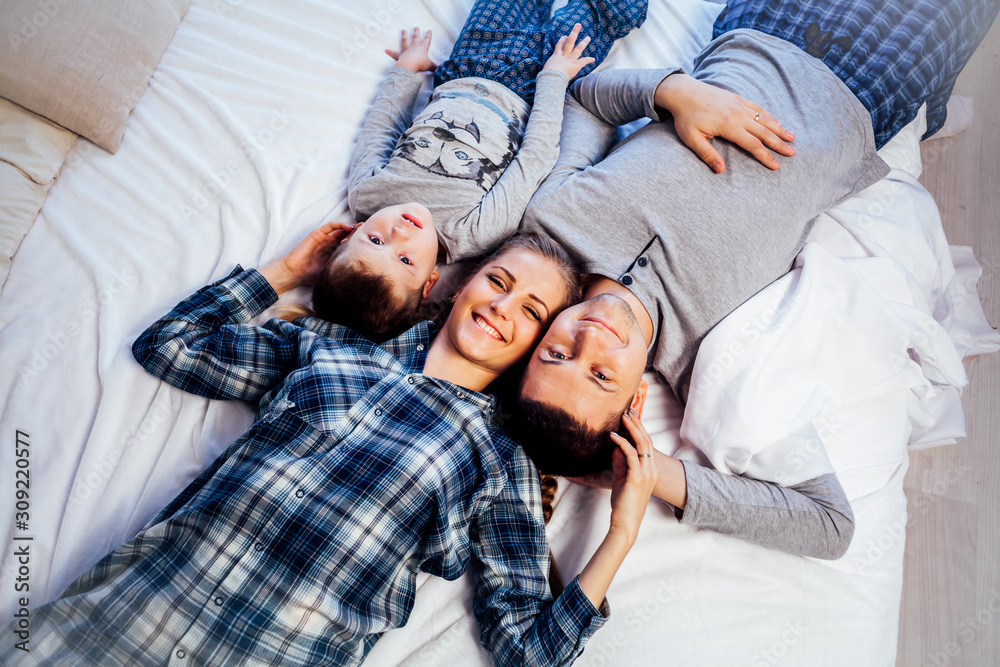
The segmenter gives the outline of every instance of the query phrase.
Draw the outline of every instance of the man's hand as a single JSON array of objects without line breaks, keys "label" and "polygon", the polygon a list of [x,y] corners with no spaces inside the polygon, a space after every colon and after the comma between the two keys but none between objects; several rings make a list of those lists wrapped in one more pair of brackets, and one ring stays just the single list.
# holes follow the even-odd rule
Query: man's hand
[{"label": "man's hand", "polygon": [[673,116],[676,131],[680,139],[717,173],[724,172],[725,162],[709,140],[715,137],[727,139],[748,151],[763,164],[772,169],[779,169],[779,164],[769,149],[786,156],[792,156],[797,151],[786,143],[794,139],[794,135],[758,105],[730,92],[684,74],[676,73],[665,78],[656,89],[654,98],[657,106],[670,112]]},{"label": "man's hand", "polygon": [[582,28],[581,24],[576,23],[570,34],[560,37],[551,56],[547,60],[542,69],[554,69],[564,72],[570,80],[585,67],[596,60],[591,57],[580,57],[592,38],[585,36],[578,44],[576,41]]},{"label": "man's hand", "polygon": [[401,51],[386,49],[385,53],[395,60],[397,66],[408,68],[415,72],[432,71],[438,66],[430,60],[428,53],[432,38],[432,31],[428,30],[421,40],[419,27],[413,27],[412,35],[408,35],[405,29],[401,31]]},{"label": "man's hand", "polygon": [[273,261],[259,271],[267,279],[276,293],[280,294],[299,286],[313,284],[319,277],[326,266],[333,251],[339,243],[352,232],[355,226],[345,222],[328,222],[312,232],[284,256]]}]

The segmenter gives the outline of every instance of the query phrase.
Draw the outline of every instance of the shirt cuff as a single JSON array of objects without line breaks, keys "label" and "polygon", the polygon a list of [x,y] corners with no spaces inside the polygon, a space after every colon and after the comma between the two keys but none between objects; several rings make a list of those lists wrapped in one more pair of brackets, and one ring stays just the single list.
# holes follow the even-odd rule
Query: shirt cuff
[{"label": "shirt cuff", "polygon": [[542,92],[551,90],[554,95],[561,99],[565,96],[565,92],[569,83],[569,78],[564,72],[555,69],[541,70],[536,78],[536,87],[535,98],[537,99]]},{"label": "shirt cuff", "polygon": [[270,284],[257,269],[245,270],[238,264],[228,276],[202,288],[199,292],[211,291],[215,297],[226,302],[226,311],[230,321],[248,322],[272,305],[278,300],[278,296]]},{"label": "shirt cuff", "polygon": [[405,88],[412,88],[417,89],[421,88],[425,79],[422,72],[416,72],[406,67],[396,65],[391,68],[386,76],[385,82],[391,81],[395,84]]},{"label": "shirt cuff", "polygon": [[584,643],[599,629],[604,625],[610,615],[610,607],[606,598],[602,601],[600,609],[595,608],[591,601],[581,590],[578,576],[570,583],[554,602],[553,617],[557,626],[569,637],[578,636],[577,650],[582,651]]},{"label": "shirt cuff", "polygon": [[685,505],[683,509],[674,507],[675,516],[680,524],[697,526],[701,510],[702,485],[704,467],[681,459],[682,467],[685,475],[686,491]]},{"label": "shirt cuff", "polygon": [[646,106],[647,117],[654,121],[660,122],[671,116],[667,110],[657,107],[655,103],[655,93],[660,84],[668,77],[674,74],[685,74],[683,68],[677,68],[658,70],[649,70],[648,93],[644,98]]}]

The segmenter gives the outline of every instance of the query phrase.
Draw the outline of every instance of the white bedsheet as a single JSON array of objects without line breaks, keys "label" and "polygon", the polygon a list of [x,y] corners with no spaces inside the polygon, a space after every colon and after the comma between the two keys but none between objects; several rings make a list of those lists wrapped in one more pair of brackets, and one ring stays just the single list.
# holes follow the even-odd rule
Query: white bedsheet
[{"label": "white bedsheet", "polygon": [[[381,50],[393,44],[398,27],[416,24],[435,29],[434,59],[443,60],[463,23],[472,0],[376,1],[369,4],[307,0],[195,0],[130,120],[122,146],[113,157],[79,140],[17,254],[0,298],[0,467],[13,483],[15,430],[28,434],[31,489],[28,529],[16,527],[12,493],[0,496],[3,544],[31,535],[30,593],[14,592],[19,565],[8,547],[0,558],[0,617],[7,619],[23,595],[36,609],[150,519],[250,424],[252,410],[244,404],[209,401],[168,387],[143,372],[130,356],[130,343],[149,324],[197,288],[228,273],[236,263],[254,267],[290,248],[312,228],[346,211],[344,184],[352,145],[388,61]],[[890,665],[894,662],[905,520],[905,446],[945,442],[963,433],[956,386],[963,384],[953,359],[995,347],[997,334],[984,327],[971,276],[977,269],[970,253],[959,249],[954,274],[933,202],[913,179],[898,171],[891,176],[904,187],[875,215],[869,210],[880,198],[871,191],[825,216],[813,237],[828,264],[844,263],[888,301],[929,313],[947,331],[921,347],[920,367],[904,364],[905,382],[863,388],[864,374],[839,388],[869,390],[865,400],[821,403],[848,416],[823,440],[852,500],[859,527],[849,556],[832,564],[795,557],[677,524],[665,507],[653,503],[639,540],[609,594],[614,614],[580,660],[583,665],[722,664]],[[479,646],[466,583],[424,579],[408,627],[386,634],[368,661],[372,665],[488,664]],[[647,24],[616,47],[607,66],[687,65],[707,38],[719,5],[696,0],[653,1]],[[563,485],[550,534],[562,573],[573,576],[606,530],[607,493]],[[680,439],[681,411],[662,385],[654,382],[644,419],[661,449],[696,458],[715,455]],[[764,433],[778,432],[820,417],[794,410],[766,423]],[[687,418],[688,433],[741,417],[734,411]],[[792,289],[805,284],[813,262],[804,254],[804,267],[772,289]],[[862,256],[898,257],[906,249],[899,268],[871,260],[872,269],[855,269]],[[779,348],[787,360],[802,352],[793,338]],[[794,379],[787,376],[760,387],[763,397]],[[731,343],[720,332],[704,348],[723,350]],[[861,340],[868,324],[850,320]],[[867,442],[877,445],[861,454],[854,445]]]}]

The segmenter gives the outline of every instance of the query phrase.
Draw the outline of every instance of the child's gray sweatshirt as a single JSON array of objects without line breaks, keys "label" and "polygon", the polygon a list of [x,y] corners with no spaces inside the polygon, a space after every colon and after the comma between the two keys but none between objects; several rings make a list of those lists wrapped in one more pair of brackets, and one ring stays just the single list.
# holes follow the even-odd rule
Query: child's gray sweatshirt
[{"label": "child's gray sweatshirt", "polygon": [[515,232],[528,202],[557,159],[563,105],[568,77],[557,70],[544,70],[538,74],[533,108],[504,85],[487,79],[462,77],[436,87],[426,108],[411,122],[412,107],[425,77],[399,66],[392,68],[375,99],[352,158],[347,198],[352,213],[359,222],[384,207],[413,201],[425,205],[433,215],[438,235],[447,252],[447,262],[481,254]]}]

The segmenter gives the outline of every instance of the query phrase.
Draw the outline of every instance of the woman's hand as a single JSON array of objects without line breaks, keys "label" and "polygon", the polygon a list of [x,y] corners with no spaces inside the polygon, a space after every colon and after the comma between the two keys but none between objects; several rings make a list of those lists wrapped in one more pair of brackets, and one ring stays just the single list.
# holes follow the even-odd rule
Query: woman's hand
[{"label": "woman's hand", "polygon": [[551,56],[547,60],[542,69],[554,69],[564,72],[570,80],[585,67],[596,60],[591,57],[580,57],[592,38],[585,36],[578,44],[576,41],[582,28],[581,24],[576,23],[570,34],[560,37]]},{"label": "woman's hand", "polygon": [[287,254],[273,261],[259,271],[268,280],[275,292],[279,294],[299,286],[313,284],[319,277],[326,266],[333,251],[354,229],[354,225],[344,222],[328,222],[309,234]]},{"label": "woman's hand", "polygon": [[717,137],[727,139],[748,151],[763,164],[772,169],[779,169],[778,162],[768,149],[786,156],[794,155],[796,150],[784,142],[793,141],[795,136],[758,105],[724,89],[705,83],[685,74],[676,73],[665,78],[655,90],[655,104],[673,114],[677,136],[717,173],[724,172],[725,164],[721,156],[708,140]]},{"label": "woman's hand", "polygon": [[610,534],[617,533],[628,539],[630,545],[634,543],[648,503],[658,478],[657,468],[654,464],[652,441],[635,412],[631,409],[623,416],[622,421],[632,442],[616,433],[610,434],[618,448],[613,452],[612,461],[613,480],[611,490],[611,501],[612,509]]},{"label": "woman's hand", "polygon": [[611,435],[618,448],[613,452],[611,502],[612,508],[611,525],[607,535],[579,576],[579,586],[595,607],[599,607],[615,575],[635,541],[653,489],[657,481],[657,469],[653,462],[652,440],[646,432],[635,412],[630,409],[622,420],[635,447],[626,439],[616,434]]},{"label": "woman's hand", "polygon": [[421,40],[419,27],[413,27],[412,35],[408,35],[405,29],[401,31],[401,51],[386,49],[385,53],[395,60],[397,66],[404,67],[416,72],[435,70],[437,65],[430,60],[428,53],[432,38],[432,32],[429,28]]}]

